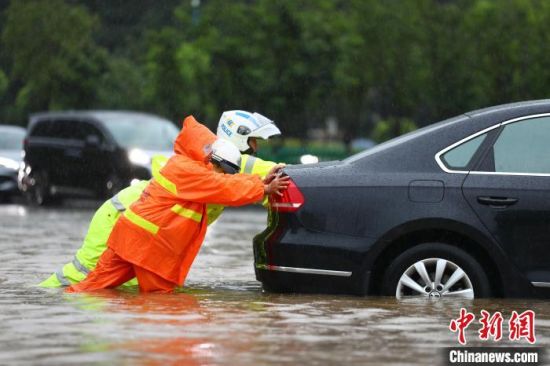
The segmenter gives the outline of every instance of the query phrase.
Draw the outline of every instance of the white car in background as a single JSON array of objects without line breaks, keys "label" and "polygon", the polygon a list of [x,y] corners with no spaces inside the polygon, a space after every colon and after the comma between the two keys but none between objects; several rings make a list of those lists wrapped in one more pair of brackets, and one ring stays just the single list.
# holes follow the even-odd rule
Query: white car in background
[{"label": "white car in background", "polygon": [[0,125],[0,202],[9,201],[15,195],[19,194],[17,183],[17,175],[22,159],[22,154],[23,142],[26,132],[24,128],[16,126]]}]

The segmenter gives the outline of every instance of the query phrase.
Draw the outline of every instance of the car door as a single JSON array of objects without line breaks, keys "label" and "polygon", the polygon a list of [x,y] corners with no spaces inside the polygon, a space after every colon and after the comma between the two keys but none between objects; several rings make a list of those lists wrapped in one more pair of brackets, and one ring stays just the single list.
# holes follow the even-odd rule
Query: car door
[{"label": "car door", "polygon": [[463,184],[463,194],[474,211],[511,259],[532,283],[550,282],[550,115],[543,115],[519,118],[502,124],[492,145],[481,159],[479,163],[467,176]]},{"label": "car door", "polygon": [[104,133],[97,128],[91,121],[83,120],[79,125],[79,135],[84,143],[84,147],[82,157],[82,164],[87,168],[83,173],[84,185],[97,193],[103,193],[104,188],[107,178],[112,171],[112,164],[110,156],[110,152],[106,148],[106,143]]},{"label": "car door", "polygon": [[82,156],[84,144],[77,132],[79,123],[77,119],[70,119],[58,119],[54,121],[56,139],[57,143],[56,145],[60,155],[60,160],[56,169],[57,183],[64,192],[68,193],[78,193],[78,190],[81,186],[85,169],[82,164]]}]

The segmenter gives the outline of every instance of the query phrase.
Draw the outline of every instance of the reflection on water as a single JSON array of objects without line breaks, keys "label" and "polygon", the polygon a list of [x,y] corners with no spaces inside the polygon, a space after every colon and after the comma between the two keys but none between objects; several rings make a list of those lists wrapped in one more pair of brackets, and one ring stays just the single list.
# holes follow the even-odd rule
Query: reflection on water
[{"label": "reflection on water", "polygon": [[[265,226],[265,213],[257,209],[230,210],[210,229],[205,243],[189,275],[187,287],[178,294],[165,295],[107,290],[91,294],[68,295],[57,289],[41,289],[33,286],[58,267],[70,259],[84,234],[93,210],[70,207],[54,209],[27,209],[13,204],[0,207],[0,364],[57,365],[61,364],[218,365],[374,364],[432,364],[441,359],[440,347],[457,346],[456,336],[447,329],[450,320],[457,317],[462,305],[479,317],[480,310],[501,311],[506,319],[512,311],[536,310],[537,345],[546,346],[550,335],[550,307],[545,300],[526,300],[400,301],[379,297],[368,298],[313,295],[287,295],[263,293],[253,276],[251,237]],[[468,345],[495,345],[477,340],[478,325],[472,325],[467,332]],[[496,345],[514,344],[508,341]]]}]

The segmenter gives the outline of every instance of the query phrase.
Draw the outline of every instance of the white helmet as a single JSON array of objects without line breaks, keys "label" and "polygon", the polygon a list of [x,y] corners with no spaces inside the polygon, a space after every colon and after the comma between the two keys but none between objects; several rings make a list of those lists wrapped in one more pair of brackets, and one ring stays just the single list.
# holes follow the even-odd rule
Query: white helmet
[{"label": "white helmet", "polygon": [[250,149],[248,142],[248,137],[259,137],[263,139],[267,139],[272,136],[281,134],[280,130],[276,126],[273,121],[262,115],[256,112],[252,113],[239,110],[225,111],[220,118],[217,130],[217,137],[228,140],[235,144],[240,151],[244,153]]},{"label": "white helmet", "polygon": [[240,172],[241,157],[241,153],[234,144],[229,141],[222,139],[218,138],[212,145],[212,151],[211,162],[220,166],[224,171],[229,174],[234,174]]}]

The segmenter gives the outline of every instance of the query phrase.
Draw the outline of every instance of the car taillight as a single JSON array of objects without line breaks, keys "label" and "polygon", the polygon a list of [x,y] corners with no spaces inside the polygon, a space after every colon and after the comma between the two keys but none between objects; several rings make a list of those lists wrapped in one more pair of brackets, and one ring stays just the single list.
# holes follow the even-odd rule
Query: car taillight
[{"label": "car taillight", "polygon": [[295,212],[303,205],[305,201],[303,196],[299,189],[291,179],[287,190],[284,191],[282,196],[271,195],[270,200],[270,205],[275,211],[282,212]]}]

